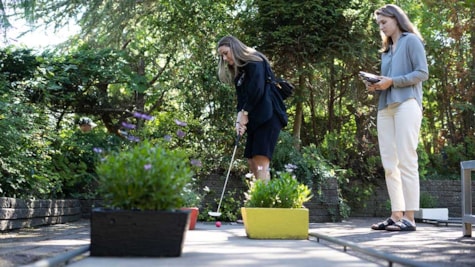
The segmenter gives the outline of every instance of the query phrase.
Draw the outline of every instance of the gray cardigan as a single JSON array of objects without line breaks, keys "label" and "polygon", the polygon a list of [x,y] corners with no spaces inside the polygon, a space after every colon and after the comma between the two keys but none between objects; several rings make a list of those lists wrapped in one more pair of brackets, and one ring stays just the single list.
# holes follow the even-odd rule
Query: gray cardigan
[{"label": "gray cardigan", "polygon": [[415,34],[404,32],[398,41],[396,49],[393,53],[391,48],[386,52],[382,53],[381,60],[381,75],[393,78],[393,85],[386,90],[380,91],[378,107],[378,110],[382,110],[392,103],[401,103],[409,99],[414,98],[422,109],[422,82],[428,79],[428,66],[424,46],[421,40]]}]

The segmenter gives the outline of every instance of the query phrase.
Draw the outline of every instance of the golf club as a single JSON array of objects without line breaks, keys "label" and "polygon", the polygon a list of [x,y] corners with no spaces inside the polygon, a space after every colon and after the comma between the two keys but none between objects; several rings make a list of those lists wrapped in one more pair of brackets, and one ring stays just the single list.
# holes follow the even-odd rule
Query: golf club
[{"label": "golf club", "polygon": [[238,145],[241,136],[237,135],[235,143],[235,145],[231,160],[226,177],[219,203],[216,212],[211,212],[213,211],[208,212],[209,215],[214,217],[218,217],[221,215],[220,211],[220,207],[222,202],[225,190],[230,173],[234,159],[235,155]]}]

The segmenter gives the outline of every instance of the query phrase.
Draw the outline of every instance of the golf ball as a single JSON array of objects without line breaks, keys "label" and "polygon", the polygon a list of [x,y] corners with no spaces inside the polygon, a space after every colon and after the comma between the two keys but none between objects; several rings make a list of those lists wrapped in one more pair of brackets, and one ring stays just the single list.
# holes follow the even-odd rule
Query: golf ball
[{"label": "golf ball", "polygon": [[221,223],[222,222],[218,221],[215,223],[216,227],[221,227]]}]

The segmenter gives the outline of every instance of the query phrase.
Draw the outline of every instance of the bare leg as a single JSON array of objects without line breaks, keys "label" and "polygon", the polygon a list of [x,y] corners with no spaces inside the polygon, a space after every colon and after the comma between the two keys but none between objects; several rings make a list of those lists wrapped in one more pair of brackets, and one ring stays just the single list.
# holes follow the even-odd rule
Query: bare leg
[{"label": "bare leg", "polygon": [[269,173],[270,159],[265,156],[259,155],[257,155],[252,158],[247,160],[251,171],[257,179],[260,179],[265,181],[269,181],[270,179],[270,171]]},{"label": "bare leg", "polygon": [[407,211],[404,213],[404,217],[408,220],[414,225],[415,225],[414,211]]},{"label": "bare leg", "polygon": [[403,217],[403,212],[401,211],[393,211],[391,214],[391,216],[392,220],[396,222],[402,219]]}]

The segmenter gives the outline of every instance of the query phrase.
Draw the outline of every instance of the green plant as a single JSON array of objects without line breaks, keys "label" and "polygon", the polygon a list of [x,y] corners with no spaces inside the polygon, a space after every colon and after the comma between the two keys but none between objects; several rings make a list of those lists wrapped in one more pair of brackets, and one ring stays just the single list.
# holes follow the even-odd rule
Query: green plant
[{"label": "green plant", "polygon": [[113,152],[101,161],[97,167],[97,171],[99,182],[99,188],[102,193],[105,200],[111,207],[123,209],[154,210],[168,210],[183,207],[185,200],[183,193],[184,189],[192,180],[193,173],[191,169],[191,164],[185,152],[179,149],[170,150],[160,145],[152,143],[148,141],[143,141],[127,150],[117,152]]},{"label": "green plant", "polygon": [[62,187],[61,177],[55,170],[55,166],[51,159],[60,153],[52,146],[59,138],[50,122],[51,117],[44,107],[28,100],[28,93],[19,86],[27,83],[37,66],[36,57],[32,55],[30,50],[14,50],[10,48],[0,51],[0,56],[2,63],[0,67],[0,138],[1,142],[0,147],[0,196],[28,199],[33,198],[53,198],[61,195]]},{"label": "green plant", "polygon": [[435,208],[437,205],[437,199],[428,193],[426,192],[422,192],[420,196],[420,208]]},{"label": "green plant", "polygon": [[196,179],[192,177],[192,182],[188,183],[184,188],[182,195],[184,199],[184,207],[195,207],[200,208],[202,205],[202,201],[205,194],[209,192],[209,188],[208,187],[204,187],[201,192],[200,190],[196,185]]},{"label": "green plant", "polygon": [[[340,198],[339,201],[339,215],[344,219],[349,218],[349,217],[351,213],[351,208],[348,204],[344,199]],[[337,217],[339,216],[334,216]],[[335,219],[334,220],[335,222]]]},{"label": "green plant", "polygon": [[[236,222],[241,216],[240,206],[241,208],[243,203],[241,196],[236,194],[236,190],[232,190],[226,194],[223,200],[221,207],[221,213],[220,219],[223,221]],[[215,199],[216,204],[218,201],[218,199]]]},{"label": "green plant", "polygon": [[387,211],[391,211],[391,202],[389,199],[385,201],[384,206],[385,210]]},{"label": "green plant", "polygon": [[[223,199],[220,210],[222,214],[219,218],[220,221],[235,222],[241,217],[241,213],[240,208],[243,204],[242,195],[235,190],[227,191]],[[209,216],[208,212],[212,211],[216,211],[217,205],[213,204],[219,202],[219,199],[214,199],[214,203],[208,203],[207,204],[204,209],[199,215],[198,219],[202,221],[215,221],[216,217]]]},{"label": "green plant", "polygon": [[312,198],[312,194],[310,188],[306,185],[298,182],[291,172],[278,172],[278,177],[267,182],[260,180],[254,180],[250,182],[250,187],[248,191],[245,195],[246,196],[245,207],[285,208],[302,208],[304,203],[308,201]]}]

